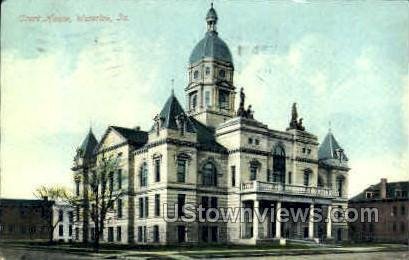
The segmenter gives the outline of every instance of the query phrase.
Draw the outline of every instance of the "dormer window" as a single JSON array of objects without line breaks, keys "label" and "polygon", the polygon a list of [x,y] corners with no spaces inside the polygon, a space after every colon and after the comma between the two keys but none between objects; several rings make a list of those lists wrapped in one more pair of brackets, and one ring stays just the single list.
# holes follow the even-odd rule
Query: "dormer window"
[{"label": "dormer window", "polygon": [[368,199],[373,198],[373,194],[374,196],[373,192],[366,192],[366,198]]}]

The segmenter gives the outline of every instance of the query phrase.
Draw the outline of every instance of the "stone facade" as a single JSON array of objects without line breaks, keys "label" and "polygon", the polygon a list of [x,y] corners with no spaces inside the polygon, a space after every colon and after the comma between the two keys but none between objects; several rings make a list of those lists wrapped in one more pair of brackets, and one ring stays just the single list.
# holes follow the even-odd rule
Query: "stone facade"
[{"label": "stone facade", "polygon": [[[122,213],[118,217],[118,208],[112,210],[105,225],[106,230],[103,240],[108,242],[145,244],[208,243],[216,242],[253,244],[284,239],[324,239],[331,240],[336,232],[338,241],[347,239],[347,228],[345,223],[313,223],[311,213],[306,222],[281,223],[277,221],[266,221],[259,223],[254,219],[245,223],[238,221],[170,221],[165,218],[179,213],[183,214],[182,205],[217,209],[228,208],[234,209],[245,208],[256,214],[254,209],[275,208],[268,211],[268,220],[277,215],[277,208],[303,208],[311,212],[315,207],[327,211],[335,207],[347,207],[348,159],[332,134],[328,134],[320,147],[316,136],[306,131],[298,117],[295,103],[293,107],[293,118],[287,131],[274,130],[254,118],[251,106],[245,107],[245,93],[240,91],[240,105],[236,113],[235,103],[234,68],[231,54],[227,46],[219,37],[216,29],[217,15],[212,6],[206,17],[208,31],[192,52],[188,69],[189,82],[185,90],[187,103],[186,112],[172,92],[159,115],[155,116],[153,127],[149,131],[111,126],[98,143],[90,130],[75,159],[74,171],[76,191],[79,198],[86,198],[88,173],[97,166],[101,154],[117,156],[121,161],[119,173],[121,185],[118,189],[128,191],[121,199]],[[78,210],[76,229],[78,240],[92,240],[92,227],[88,214],[90,202],[84,200],[84,207]]]}]

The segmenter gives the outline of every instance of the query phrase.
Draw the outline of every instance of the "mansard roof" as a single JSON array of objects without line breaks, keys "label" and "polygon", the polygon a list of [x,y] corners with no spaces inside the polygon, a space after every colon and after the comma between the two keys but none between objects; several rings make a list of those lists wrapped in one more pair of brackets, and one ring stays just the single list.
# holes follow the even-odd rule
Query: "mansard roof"
[{"label": "mansard roof", "polygon": [[171,96],[169,97],[159,115],[159,119],[161,120],[161,128],[165,128],[170,129],[177,130],[179,129],[177,121],[178,117],[182,116],[185,118],[186,122],[186,131],[188,132],[195,133],[196,131],[195,127],[193,123],[189,117],[188,117],[177,99],[172,92]]},{"label": "mansard roof", "polygon": [[78,152],[78,156],[82,158],[86,158],[88,159],[92,157],[93,155],[93,153],[98,144],[98,142],[94,135],[92,131],[92,129],[90,129],[86,137],[79,148]]},{"label": "mansard roof", "polygon": [[[399,182],[390,182],[386,183],[386,199],[404,199],[409,200],[409,181],[401,181]],[[349,200],[351,202],[361,202],[366,201],[381,200],[380,194],[381,186],[381,182],[378,183],[370,186],[360,193]],[[406,197],[398,197],[396,191],[402,191],[406,192]],[[370,198],[366,198],[366,194],[367,190],[374,193],[374,197]]]}]

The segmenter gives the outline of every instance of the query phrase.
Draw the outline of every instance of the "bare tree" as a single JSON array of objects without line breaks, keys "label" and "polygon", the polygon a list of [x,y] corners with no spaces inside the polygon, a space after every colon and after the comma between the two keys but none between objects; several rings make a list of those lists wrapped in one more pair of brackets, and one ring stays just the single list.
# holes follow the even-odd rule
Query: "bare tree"
[{"label": "bare tree", "polygon": [[[70,203],[72,197],[66,188],[58,186],[48,187],[43,185],[38,188],[34,191],[34,196],[40,199],[46,200],[50,200],[56,202],[63,202]],[[49,236],[49,243],[53,243],[53,234],[56,227],[61,222],[59,218],[54,219],[53,209],[52,208],[49,210],[44,209],[44,216],[47,220]]]},{"label": "bare tree", "polygon": [[117,157],[112,156],[106,157],[103,153],[101,159],[97,163],[95,169],[90,173],[89,184],[88,200],[91,205],[90,216],[95,228],[94,239],[94,246],[97,251],[99,249],[100,241],[102,236],[107,215],[108,212],[113,211],[114,203],[125,193],[120,189],[115,189],[114,174],[119,170],[119,161]]}]

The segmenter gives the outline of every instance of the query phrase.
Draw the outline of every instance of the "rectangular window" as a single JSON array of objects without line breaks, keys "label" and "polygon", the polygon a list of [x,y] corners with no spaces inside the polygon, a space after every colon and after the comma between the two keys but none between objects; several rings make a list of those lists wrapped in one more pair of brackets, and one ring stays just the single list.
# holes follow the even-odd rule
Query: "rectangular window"
[{"label": "rectangular window", "polygon": [[289,172],[288,175],[288,183],[291,184],[292,184],[292,172]]},{"label": "rectangular window", "polygon": [[143,241],[146,242],[147,242],[147,227],[145,226],[143,226]]},{"label": "rectangular window", "polygon": [[201,232],[202,241],[204,242],[208,242],[208,226],[203,226]]},{"label": "rectangular window", "polygon": [[181,243],[185,242],[186,241],[185,237],[186,239],[186,231],[185,226],[181,225],[179,225],[178,227],[177,225],[178,233],[178,242]]},{"label": "rectangular window", "polygon": [[155,162],[155,180],[156,182],[160,182],[160,159],[156,159]]},{"label": "rectangular window", "polygon": [[142,226],[138,226],[138,242],[142,242],[143,241]]},{"label": "rectangular window", "polygon": [[76,181],[75,183],[76,187],[75,191],[76,190],[75,194],[76,192],[76,196],[79,196],[80,194],[80,181]]},{"label": "rectangular window", "polygon": [[118,187],[117,185],[118,189],[118,190],[122,189],[122,171],[120,168],[117,173],[117,179]]},{"label": "rectangular window", "polygon": [[72,230],[73,232],[72,228],[72,225],[69,225],[69,235],[71,238],[72,235]]},{"label": "rectangular window", "polygon": [[139,200],[139,218],[143,218],[144,216],[144,211],[143,213],[144,209],[144,202],[143,204],[144,200],[143,197],[140,197]]},{"label": "rectangular window", "polygon": [[63,210],[59,210],[58,215],[58,221],[61,222],[63,221]]},{"label": "rectangular window", "polygon": [[177,182],[185,183],[186,167],[186,160],[178,160],[177,163]]},{"label": "rectangular window", "polygon": [[209,197],[205,196],[203,196],[202,199],[201,204],[202,202],[202,207],[206,210],[202,211],[202,218],[205,219],[206,217],[206,212],[209,208]]},{"label": "rectangular window", "polygon": [[64,235],[64,230],[63,225],[59,225],[59,232],[58,232],[60,237]]},{"label": "rectangular window", "polygon": [[79,228],[75,228],[75,239],[78,240],[79,240]]},{"label": "rectangular window", "polygon": [[250,168],[250,180],[256,180],[257,172],[258,167],[255,165],[251,165]]},{"label": "rectangular window", "polygon": [[149,216],[149,208],[148,197],[145,197],[145,203],[144,201],[145,205],[143,206],[145,206],[144,210],[145,210],[144,214],[145,212],[145,218]]},{"label": "rectangular window", "polygon": [[[211,197],[211,203],[210,207],[213,209],[217,209],[218,207],[218,198],[216,197]],[[210,212],[212,214],[209,214],[209,217],[213,219],[216,217],[214,210]]]},{"label": "rectangular window", "polygon": [[113,234],[114,232],[113,227],[108,227],[108,242],[112,242],[114,241]]},{"label": "rectangular window", "polygon": [[236,185],[236,168],[235,166],[231,166],[231,177],[232,187],[235,187]]},{"label": "rectangular window", "polygon": [[160,216],[160,194],[155,194],[155,216]]},{"label": "rectangular window", "polygon": [[155,243],[158,243],[160,241],[159,232],[159,227],[160,226],[156,225],[154,226],[153,227],[153,239]]},{"label": "rectangular window", "polygon": [[210,99],[210,91],[205,91],[205,103],[206,107],[210,107],[211,106]]},{"label": "rectangular window", "polygon": [[304,172],[304,186],[308,186],[309,184],[309,173],[308,172]]},{"label": "rectangular window", "polygon": [[122,240],[122,231],[120,226],[118,226],[117,229],[117,237],[116,237],[118,242],[121,242]]},{"label": "rectangular window", "polygon": [[212,228],[211,226],[211,236],[212,242],[217,242],[218,240],[218,230],[217,226],[213,226]]},{"label": "rectangular window", "polygon": [[73,211],[69,211],[68,214],[69,222],[72,223],[74,219],[74,216]]},{"label": "rectangular window", "polygon": [[178,216],[181,217],[179,216],[184,216],[184,213],[183,208],[185,204],[185,196],[186,198],[185,194],[178,194]]},{"label": "rectangular window", "polygon": [[122,218],[122,200],[120,199],[118,199],[117,204],[117,214],[118,218]]}]

